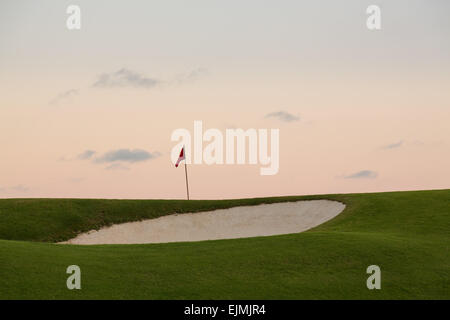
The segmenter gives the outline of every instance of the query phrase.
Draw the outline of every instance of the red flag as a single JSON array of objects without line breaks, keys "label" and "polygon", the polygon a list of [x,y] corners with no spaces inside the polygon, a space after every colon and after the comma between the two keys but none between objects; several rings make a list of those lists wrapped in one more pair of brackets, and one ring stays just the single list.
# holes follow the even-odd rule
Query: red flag
[{"label": "red flag", "polygon": [[183,160],[185,160],[184,145],[181,151],[178,159],[175,165],[175,167],[178,167],[179,163]]}]

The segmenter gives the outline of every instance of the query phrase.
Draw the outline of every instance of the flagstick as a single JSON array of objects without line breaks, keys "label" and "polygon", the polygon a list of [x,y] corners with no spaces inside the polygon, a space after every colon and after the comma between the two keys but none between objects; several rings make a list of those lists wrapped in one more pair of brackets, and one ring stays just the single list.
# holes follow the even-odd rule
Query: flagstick
[{"label": "flagstick", "polygon": [[188,183],[187,168],[187,164],[185,160],[185,174],[186,180],[187,196],[187,200],[189,200],[189,192]]}]

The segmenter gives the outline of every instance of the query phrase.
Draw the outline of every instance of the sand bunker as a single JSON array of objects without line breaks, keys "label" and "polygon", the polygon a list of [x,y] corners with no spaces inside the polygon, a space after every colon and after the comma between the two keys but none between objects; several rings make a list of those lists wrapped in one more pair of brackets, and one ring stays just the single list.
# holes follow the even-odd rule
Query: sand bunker
[{"label": "sand bunker", "polygon": [[330,220],[344,210],[345,205],[339,202],[327,200],[312,200],[269,204],[253,206],[244,206],[205,212],[180,214],[175,214],[142,221],[119,224],[82,234],[64,243],[77,244],[124,244],[157,243],[239,238],[285,234],[302,232]]}]

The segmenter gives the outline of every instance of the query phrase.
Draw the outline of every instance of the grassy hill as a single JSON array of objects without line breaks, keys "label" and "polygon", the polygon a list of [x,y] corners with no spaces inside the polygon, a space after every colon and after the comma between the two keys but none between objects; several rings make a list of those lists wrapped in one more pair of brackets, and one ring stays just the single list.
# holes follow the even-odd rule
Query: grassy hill
[{"label": "grassy hill", "polygon": [[[0,299],[450,299],[450,190],[425,191],[332,195],[209,201],[155,200],[91,200],[69,199],[0,199]],[[89,246],[61,245],[53,243],[71,238],[79,233],[111,224],[150,218],[173,213],[194,212],[236,206],[299,200],[305,199],[328,199],[344,202],[347,207],[339,216],[305,233],[265,237],[183,243],[133,245],[101,245]],[[382,290],[368,290],[366,286],[366,267],[373,264],[380,266],[382,274]],[[81,290],[67,290],[65,269],[73,263],[81,267]]]}]

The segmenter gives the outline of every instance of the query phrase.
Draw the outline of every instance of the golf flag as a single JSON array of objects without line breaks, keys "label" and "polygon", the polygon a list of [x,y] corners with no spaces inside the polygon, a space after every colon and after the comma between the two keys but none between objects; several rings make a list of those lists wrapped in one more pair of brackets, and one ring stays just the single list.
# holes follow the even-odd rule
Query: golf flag
[{"label": "golf flag", "polygon": [[183,160],[185,160],[185,158],[184,145],[183,148],[182,148],[178,159],[175,165],[175,167],[178,167],[179,163]]},{"label": "golf flag", "polygon": [[[179,163],[183,160],[185,160],[185,148],[184,145],[181,151],[178,159],[175,165],[175,167],[178,167]],[[189,193],[188,180],[187,169],[187,165],[185,161],[185,172],[186,184],[187,198],[189,201]]]}]

